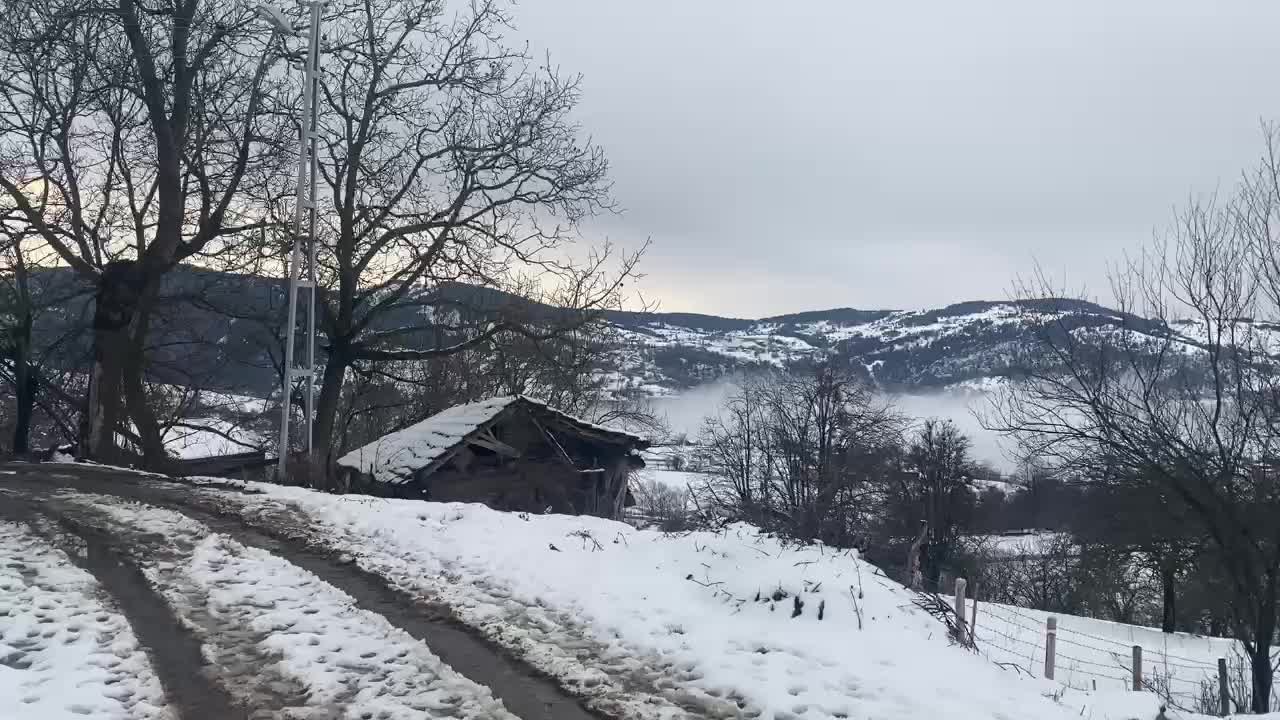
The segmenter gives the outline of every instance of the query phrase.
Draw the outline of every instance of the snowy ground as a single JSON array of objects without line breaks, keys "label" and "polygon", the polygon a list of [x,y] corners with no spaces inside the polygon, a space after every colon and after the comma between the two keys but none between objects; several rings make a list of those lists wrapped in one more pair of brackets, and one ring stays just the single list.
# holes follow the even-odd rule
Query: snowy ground
[{"label": "snowy ground", "polygon": [[950,644],[941,625],[911,605],[912,595],[851,554],[818,547],[788,546],[742,525],[723,532],[670,536],[593,518],[505,514],[481,506],[334,496],[262,484],[265,495],[232,497],[247,518],[268,521],[287,504],[299,508],[316,523],[315,537],[410,591],[447,603],[466,622],[602,706],[635,718],[682,717],[689,709],[705,717],[818,718],[1085,718],[1118,720],[1155,718],[1160,705],[1154,695],[1114,691],[1079,692],[996,663]]},{"label": "snowy ground", "polygon": [[[1075,690],[1107,689],[1120,690],[1130,687],[1132,682],[1133,646],[1142,646],[1144,679],[1155,688],[1165,689],[1174,706],[1187,710],[1196,710],[1204,686],[1208,688],[1212,700],[1217,687],[1217,662],[1220,657],[1229,661],[1229,678],[1244,661],[1236,641],[1181,633],[1165,634],[1158,629],[980,602],[976,628],[982,653],[994,661],[1016,665],[1031,675],[1041,676],[1044,671],[1046,622],[1050,615],[1058,619],[1055,658],[1055,679]],[[1276,661],[1280,667],[1280,649],[1276,650]]]},{"label": "snowy ground", "polygon": [[179,513],[99,495],[69,494],[62,499],[118,524],[118,530],[163,538],[170,553],[147,547],[142,538],[136,548],[146,576],[175,612],[201,638],[206,659],[223,674],[226,688],[247,707],[262,708],[261,683],[271,683],[277,696],[281,685],[291,689],[296,702],[276,709],[278,717],[301,717],[319,707],[360,712],[359,716],[389,720],[416,718],[513,718],[489,692],[447,667],[424,645],[378,615],[354,608],[352,598],[307,572],[267,552],[246,547]]},{"label": "snowy ground", "polygon": [[180,427],[172,427],[165,434],[163,438],[166,450],[174,456],[181,459],[196,459],[243,453],[259,448],[265,443],[261,434],[240,427],[239,423],[217,418],[186,418]]},{"label": "snowy ground", "polygon": [[98,585],[90,574],[74,566],[66,554],[38,537],[25,525],[0,521],[0,547],[4,547],[4,559],[0,569],[0,718],[40,720],[103,718],[171,719],[161,687],[146,656],[124,617],[101,600]]},{"label": "snowy ground", "polygon": [[[741,525],[725,531],[669,535],[594,518],[499,513],[478,505],[383,500],[253,484],[253,496],[204,485],[183,487],[149,478],[126,479],[146,501],[175,506],[170,510],[88,491],[93,472],[81,477],[77,491],[54,489],[46,504],[78,536],[106,539],[116,556],[143,569],[134,582],[154,593],[152,602],[187,628],[190,658],[203,652],[208,678],[261,718],[513,718],[489,689],[454,672],[405,623],[404,613],[430,612],[430,601],[445,604],[463,621],[613,717],[643,720],[694,718],[913,720],[926,718],[1156,720],[1161,710],[1157,695],[1122,690],[1129,669],[1121,664],[1085,677],[1081,660],[1106,664],[1110,645],[1147,644],[1146,629],[1060,617],[1057,680],[1041,679],[1043,613],[983,604],[978,619],[981,653],[951,644],[941,624],[912,605],[913,595],[850,552],[788,544]],[[22,525],[0,525],[0,546],[15,549],[0,575],[0,718],[168,717],[155,677],[126,620],[98,601],[95,581]],[[239,512],[248,523],[309,539],[344,556],[315,566],[279,545],[211,515],[211,502]],[[428,603],[356,600],[329,583],[344,585],[348,559]],[[1146,653],[1149,671],[1222,653],[1216,641],[1182,636]],[[38,525],[60,548],[90,548],[84,562],[112,589],[119,578],[99,571],[102,552]],[[125,607],[144,639],[157,631],[134,603]],[[1170,720],[1204,720],[1175,706],[1162,716]],[[1084,655],[1072,644],[1098,644],[1098,657]],[[157,665],[168,684],[167,668],[196,666],[188,661]],[[328,583],[284,558],[324,574]]]},{"label": "snowy ground", "polygon": [[1040,556],[1057,541],[1064,536],[1059,533],[1044,531],[1037,531],[1024,534],[1016,534],[1002,535],[998,534],[966,536],[963,540],[974,548],[979,548],[995,555],[1033,557]]}]

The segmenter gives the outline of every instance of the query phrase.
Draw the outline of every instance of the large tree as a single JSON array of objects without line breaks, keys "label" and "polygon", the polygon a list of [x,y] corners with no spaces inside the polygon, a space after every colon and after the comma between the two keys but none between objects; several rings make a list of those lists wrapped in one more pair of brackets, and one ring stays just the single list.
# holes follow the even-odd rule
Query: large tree
[{"label": "large tree", "polygon": [[[583,217],[611,206],[604,154],[586,139],[570,117],[579,97],[579,81],[503,42],[511,24],[504,2],[485,0],[452,8],[440,0],[348,0],[328,5],[319,97],[320,249],[320,322],[326,341],[313,441],[319,453],[332,451],[343,388],[353,371],[374,372],[380,363],[420,362],[515,341],[544,352],[551,363],[572,343],[591,341],[583,329],[600,322],[601,311],[618,305],[623,281],[632,274],[637,255],[611,259],[608,246],[584,253],[569,246]],[[494,291],[458,293],[455,282]]]},{"label": "large tree", "polygon": [[290,130],[286,113],[270,104],[289,99],[280,91],[281,73],[271,72],[278,57],[268,29],[255,22],[247,4],[209,0],[49,0],[45,2],[3,0],[0,49],[0,190],[31,230],[86,282],[96,287],[94,358],[81,452],[105,460],[116,454],[116,434],[123,429],[122,399],[148,461],[157,464],[165,457],[158,425],[148,405],[145,384],[145,348],[150,316],[165,276],[177,263],[196,259],[234,241],[237,233],[263,224],[263,204],[245,201],[249,187],[258,186],[261,197],[283,158],[278,150]]},{"label": "large tree", "polygon": [[[1149,504],[1143,512],[1170,513],[1168,520],[1191,523],[1186,535],[1207,538],[1200,558],[1220,570],[1234,633],[1252,658],[1253,710],[1267,711],[1272,685],[1271,648],[1276,638],[1280,568],[1280,486],[1274,464],[1280,417],[1280,380],[1270,324],[1280,318],[1280,273],[1274,237],[1280,218],[1280,169],[1271,132],[1268,152],[1257,172],[1247,175],[1237,195],[1196,203],[1180,216],[1169,235],[1115,276],[1114,293],[1121,306],[1116,327],[1073,327],[1067,308],[1055,315],[1027,318],[1038,330],[1026,351],[1025,378],[1002,396],[997,426],[1021,436],[1035,451],[1095,481],[1139,489],[1152,483],[1170,502]],[[1046,282],[1030,289],[1028,295],[1054,295]]]},{"label": "large tree", "polygon": [[927,531],[927,549],[922,560],[922,569],[928,588],[941,592],[941,572],[954,558],[961,531],[971,523],[976,499],[972,481],[973,465],[970,455],[970,441],[951,421],[929,418],[908,441],[905,455],[906,471],[899,475],[899,484],[894,493],[897,515],[924,521]]}]

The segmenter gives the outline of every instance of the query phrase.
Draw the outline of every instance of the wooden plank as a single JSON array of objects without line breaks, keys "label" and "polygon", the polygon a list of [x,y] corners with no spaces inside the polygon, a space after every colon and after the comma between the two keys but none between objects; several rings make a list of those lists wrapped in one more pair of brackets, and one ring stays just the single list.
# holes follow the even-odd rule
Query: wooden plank
[{"label": "wooden plank", "polygon": [[509,445],[500,441],[487,429],[470,438],[469,443],[475,445],[489,449],[501,455],[513,458],[517,458],[521,457],[521,453],[517,450]]}]

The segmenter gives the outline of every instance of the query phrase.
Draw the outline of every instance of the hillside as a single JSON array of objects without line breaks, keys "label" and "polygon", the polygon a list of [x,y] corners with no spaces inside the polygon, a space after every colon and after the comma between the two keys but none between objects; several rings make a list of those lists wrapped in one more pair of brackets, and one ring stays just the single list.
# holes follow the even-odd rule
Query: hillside
[{"label": "hillside", "polygon": [[[819,357],[831,357],[888,390],[911,393],[943,388],[980,388],[1016,371],[1029,335],[1045,327],[1083,337],[1122,329],[1159,338],[1170,334],[1191,348],[1200,332],[1192,322],[1168,327],[1088,302],[1049,298],[1029,301],[971,301],[933,309],[902,310],[837,308],[752,319],[686,313],[608,312],[619,342],[606,376],[617,393],[646,396],[670,395],[739,371],[785,366]],[[277,279],[183,267],[168,275],[153,332],[151,374],[155,380],[176,384],[197,383],[210,389],[260,396],[270,393],[276,384],[275,338],[283,308],[283,282]],[[92,293],[67,270],[50,270],[39,273],[37,283],[46,306],[36,317],[37,344],[54,365],[75,366],[88,358]],[[518,312],[528,319],[554,318],[561,310],[495,291],[457,284],[448,284],[411,296],[373,328],[424,326],[437,308],[467,307],[470,312]],[[403,345],[417,350],[433,346],[433,332],[405,336]]]},{"label": "hillside", "polygon": [[936,309],[862,311],[848,308],[809,312],[750,321],[720,319],[726,324],[718,327],[705,321],[681,324],[675,317],[653,314],[643,318],[627,317],[617,324],[624,341],[615,377],[619,387],[646,394],[659,394],[690,387],[737,370],[783,366],[818,357],[831,357],[885,389],[900,392],[919,392],[947,387],[980,388],[1017,371],[1031,335],[1039,331],[1068,332],[1079,338],[1123,329],[1157,338],[1170,335],[1189,346],[1194,345],[1193,327],[1169,329],[1157,323],[1086,302],[1053,298],[1029,301],[971,301]]}]

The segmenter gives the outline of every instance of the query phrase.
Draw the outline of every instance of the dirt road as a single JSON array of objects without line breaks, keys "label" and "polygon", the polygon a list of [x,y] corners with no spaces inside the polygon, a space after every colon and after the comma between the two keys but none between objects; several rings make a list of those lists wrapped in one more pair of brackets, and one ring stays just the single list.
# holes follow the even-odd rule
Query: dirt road
[{"label": "dirt road", "polygon": [[[349,562],[307,545],[286,516],[253,527],[185,486],[158,477],[93,466],[9,463],[0,465],[0,521],[49,544],[95,580],[104,605],[125,617],[162,687],[166,713],[181,720],[290,717],[307,718],[479,717],[580,720],[599,717],[553,683],[456,622],[447,610],[409,596]],[[119,694],[127,717],[145,717],[146,704]],[[19,669],[31,662],[12,652],[0,663]],[[12,563],[26,579],[35,573],[20,563]]]}]

